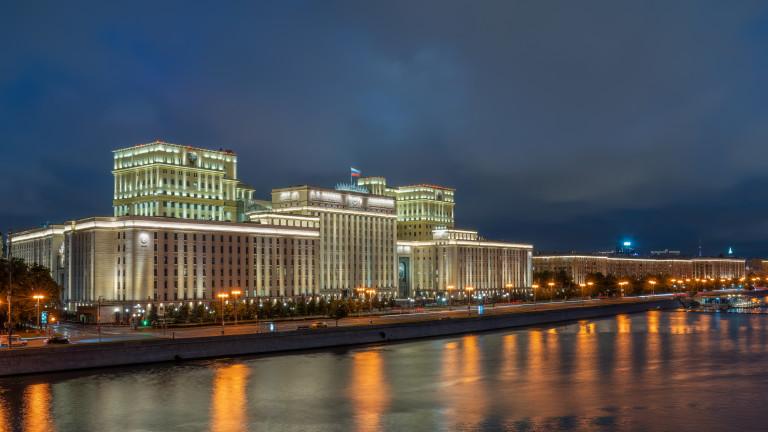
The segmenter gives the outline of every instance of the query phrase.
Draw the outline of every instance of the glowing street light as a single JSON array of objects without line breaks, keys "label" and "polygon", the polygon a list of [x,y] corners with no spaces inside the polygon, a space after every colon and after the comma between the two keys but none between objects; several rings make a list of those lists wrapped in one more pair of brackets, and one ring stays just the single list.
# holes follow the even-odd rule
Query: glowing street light
[{"label": "glowing street light", "polygon": [[224,302],[229,296],[229,294],[225,293],[220,293],[216,296],[220,299],[221,309],[222,330],[221,331],[223,336],[224,332],[225,321],[224,318]]},{"label": "glowing street light", "polygon": [[448,294],[448,300],[449,310],[452,310],[452,296],[451,291],[453,291],[456,289],[455,285],[447,285],[446,288],[446,290]]},{"label": "glowing street light", "polygon": [[621,291],[621,297],[624,297],[624,287],[630,283],[626,281],[621,281],[617,283],[620,287]]},{"label": "glowing street light", "polygon": [[533,302],[536,303],[536,291],[539,287],[539,285],[537,284],[532,284],[533,298]]},{"label": "glowing street light", "polygon": [[655,285],[658,283],[654,280],[650,280],[647,282],[651,285],[652,289],[652,295],[655,295]]},{"label": "glowing street light", "polygon": [[472,292],[476,289],[472,286],[465,286],[464,290],[467,294],[467,299],[468,313],[472,314],[471,313],[471,306]]},{"label": "glowing street light", "polygon": [[232,290],[231,293],[234,298],[233,304],[234,306],[234,323],[236,326],[238,321],[237,298],[242,294],[241,290],[237,289],[236,290]]},{"label": "glowing street light", "polygon": [[39,332],[41,328],[40,323],[40,300],[46,297],[40,294],[36,294],[32,296],[34,297],[32,298],[36,300],[36,308],[37,324],[37,328],[38,332]]}]

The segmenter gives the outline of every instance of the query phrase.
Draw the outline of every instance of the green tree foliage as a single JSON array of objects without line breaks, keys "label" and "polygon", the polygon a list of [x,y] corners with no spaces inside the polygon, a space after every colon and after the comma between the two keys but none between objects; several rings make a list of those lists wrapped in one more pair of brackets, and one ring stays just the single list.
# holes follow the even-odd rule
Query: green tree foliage
[{"label": "green tree foliage", "polygon": [[9,266],[12,272],[12,321],[16,326],[23,325],[30,325],[36,323],[36,301],[33,296],[39,293],[45,297],[40,303],[41,311],[46,308],[56,310],[60,309],[60,297],[61,291],[59,286],[51,277],[48,269],[40,265],[27,265],[24,261],[14,258],[10,266],[7,259],[0,260],[0,311],[0,319],[5,327],[8,320],[7,309],[7,298],[9,283]]}]

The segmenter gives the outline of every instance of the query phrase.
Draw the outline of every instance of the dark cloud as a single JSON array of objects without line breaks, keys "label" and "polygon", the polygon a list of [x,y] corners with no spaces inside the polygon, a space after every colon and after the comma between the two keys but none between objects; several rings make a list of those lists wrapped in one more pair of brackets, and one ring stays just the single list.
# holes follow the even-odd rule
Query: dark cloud
[{"label": "dark cloud", "polygon": [[520,1],[358,2],[168,2],[103,3],[20,2],[3,5],[0,15],[0,114],[2,229],[111,212],[111,149],[160,138],[185,144],[236,149],[241,159],[240,175],[265,197],[271,187],[302,183],[331,184],[344,177],[350,163],[361,167],[366,174],[386,175],[392,183],[435,182],[457,187],[459,223],[498,238],[531,241],[543,250],[603,248],[630,234],[642,245],[694,251],[700,237],[707,253],[721,252],[728,244],[744,254],[768,254],[761,191],[765,176],[768,109],[766,88],[768,25],[765,5],[758,2],[524,2]]}]

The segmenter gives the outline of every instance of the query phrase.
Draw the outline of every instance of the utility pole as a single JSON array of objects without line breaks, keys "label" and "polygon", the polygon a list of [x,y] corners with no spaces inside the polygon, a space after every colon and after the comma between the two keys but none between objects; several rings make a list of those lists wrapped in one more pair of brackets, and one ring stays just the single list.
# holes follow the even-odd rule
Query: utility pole
[{"label": "utility pole", "polygon": [[8,329],[8,348],[10,349],[12,346],[12,320],[11,316],[12,310],[11,304],[12,294],[12,262],[11,239],[12,231],[8,230],[7,238],[8,260],[8,269],[9,281],[7,293],[7,311],[8,317],[7,321]]}]

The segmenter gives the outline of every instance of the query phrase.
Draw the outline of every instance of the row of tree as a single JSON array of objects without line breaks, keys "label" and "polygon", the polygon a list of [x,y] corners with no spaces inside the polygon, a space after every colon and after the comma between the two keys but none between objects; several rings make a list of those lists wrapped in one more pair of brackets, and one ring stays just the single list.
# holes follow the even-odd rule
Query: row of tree
[{"label": "row of tree", "polygon": [[[396,306],[394,299],[381,299],[374,297],[369,299],[351,298],[344,299],[306,298],[255,301],[241,300],[236,302],[230,301],[224,304],[223,312],[225,320],[233,320],[236,314],[239,320],[269,319],[314,316],[327,316],[337,318],[342,318],[351,314],[384,310]],[[148,311],[147,318],[149,322],[156,323],[164,319],[170,322],[181,323],[198,323],[213,322],[221,320],[222,307],[220,302],[216,302],[193,304],[186,302],[180,305],[166,305],[161,311],[157,306]]]},{"label": "row of tree", "polygon": [[60,307],[60,287],[51,277],[49,270],[45,267],[40,265],[27,265],[23,260],[14,258],[10,261],[6,259],[0,259],[0,321],[3,329],[7,329],[8,323],[8,291],[10,285],[11,291],[11,321],[16,328],[34,325],[37,321],[36,311],[37,301],[33,296],[40,295],[44,297],[40,301],[40,310],[49,309],[57,311]]},{"label": "row of tree", "polygon": [[[697,281],[693,280],[683,283],[679,281],[671,282],[675,278],[667,274],[646,275],[639,278],[618,278],[612,275],[605,275],[599,272],[588,274],[585,279],[586,283],[582,286],[576,283],[568,276],[566,272],[562,270],[558,272],[544,271],[534,273],[534,282],[537,286],[537,296],[541,299],[561,299],[582,296],[630,296],[654,293],[671,292],[698,291],[704,289],[722,287],[723,283],[719,281]],[[747,283],[746,288],[750,288],[753,286]],[[734,284],[734,281],[730,281],[725,284]]]}]

